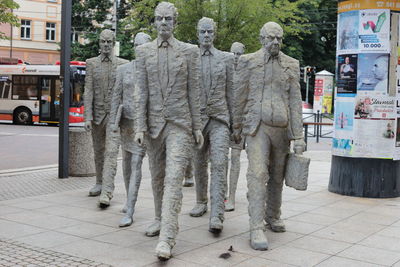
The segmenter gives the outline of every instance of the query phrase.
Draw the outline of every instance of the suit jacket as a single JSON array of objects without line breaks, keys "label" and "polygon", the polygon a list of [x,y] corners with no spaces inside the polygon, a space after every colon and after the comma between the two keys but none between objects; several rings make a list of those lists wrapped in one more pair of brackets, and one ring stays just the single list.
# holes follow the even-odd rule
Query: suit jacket
[{"label": "suit jacket", "polygon": [[[85,115],[85,121],[92,121],[96,124],[99,125],[110,112],[110,102],[113,88],[116,76],[116,72],[117,66],[128,62],[127,60],[118,58],[114,56],[110,57],[112,62],[111,73],[103,73],[101,66],[103,63],[101,59],[101,55],[86,60],[86,67],[85,90],[84,95]],[[104,84],[104,75],[109,75],[109,86]]]},{"label": "suit jacket", "polygon": [[[210,71],[211,77],[211,88],[205,88],[202,83],[203,89],[201,91],[200,104],[201,110],[202,128],[203,130],[210,118],[212,118],[223,122],[230,128],[231,124],[233,100],[233,84],[234,62],[234,58],[233,54],[221,51],[213,47],[210,50],[212,56],[210,56],[210,63],[211,67]],[[201,60],[205,60],[205,56],[201,56]],[[208,96],[204,96],[205,93]]]},{"label": "suit jacket", "polygon": [[116,117],[119,106],[122,104],[123,106],[121,117],[122,118],[134,120],[135,117],[134,98],[135,71],[135,61],[131,61],[131,62],[121,65],[117,68],[116,75],[116,80],[114,85],[111,104],[110,119],[110,124],[114,124],[118,122],[116,122]]},{"label": "suit jacket", "polygon": [[168,71],[169,81],[163,96],[158,69],[158,47],[159,43],[158,39],[140,46],[136,49],[136,72],[137,82],[136,84],[138,96],[135,101],[137,108],[137,131],[142,132],[148,132],[151,138],[157,138],[167,122],[173,123],[192,133],[195,130],[200,130],[201,126],[200,118],[199,95],[199,69],[200,65],[199,50],[197,46],[181,42],[172,37],[169,41],[170,46],[168,54],[169,72]]},{"label": "suit jacket", "polygon": [[[243,134],[254,136],[262,120],[262,107],[264,84],[264,64],[264,50],[262,49],[254,53],[243,55],[239,58],[237,69],[235,73],[234,82],[235,87],[234,92],[235,105],[234,106],[234,123],[233,128],[242,129]],[[296,60],[280,52],[278,58],[279,63],[283,70],[279,75],[280,83],[280,88],[274,88],[272,94],[273,99],[269,117],[272,117],[272,122],[263,122],[270,126],[281,127],[287,127],[288,131],[288,136],[290,140],[299,139],[303,138],[302,117],[302,103],[299,80],[299,62]]]}]

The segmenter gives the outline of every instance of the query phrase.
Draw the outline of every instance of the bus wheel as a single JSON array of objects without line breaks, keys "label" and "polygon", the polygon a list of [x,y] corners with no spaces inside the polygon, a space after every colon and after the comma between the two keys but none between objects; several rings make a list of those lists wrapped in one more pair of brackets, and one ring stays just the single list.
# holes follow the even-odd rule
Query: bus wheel
[{"label": "bus wheel", "polygon": [[21,125],[25,125],[32,124],[32,115],[29,109],[25,108],[18,108],[14,113],[13,119],[15,124]]}]

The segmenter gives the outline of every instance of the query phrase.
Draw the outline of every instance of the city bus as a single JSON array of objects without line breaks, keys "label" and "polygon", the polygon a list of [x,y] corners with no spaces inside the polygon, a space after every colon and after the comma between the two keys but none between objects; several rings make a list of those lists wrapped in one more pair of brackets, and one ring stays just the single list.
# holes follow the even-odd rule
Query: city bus
[{"label": "city bus", "polygon": [[[59,122],[60,114],[60,94],[61,90],[60,69],[60,65],[31,65],[19,64],[17,65],[0,65],[0,120],[4,120],[11,121],[15,124],[32,124],[36,122],[42,123],[55,124]],[[69,122],[74,123],[83,122],[83,113],[84,109],[83,105],[82,96],[85,73],[85,62],[71,62],[71,96],[70,105]]]}]

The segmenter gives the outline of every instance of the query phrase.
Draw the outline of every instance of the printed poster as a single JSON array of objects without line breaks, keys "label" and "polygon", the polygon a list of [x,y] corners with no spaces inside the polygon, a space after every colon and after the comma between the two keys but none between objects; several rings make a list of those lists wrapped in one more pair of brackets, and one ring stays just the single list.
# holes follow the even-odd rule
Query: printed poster
[{"label": "printed poster", "polygon": [[337,47],[338,53],[348,53],[357,52],[359,45],[359,40],[358,42],[359,34],[359,11],[349,11],[351,12],[339,13],[338,18]]},{"label": "printed poster", "polygon": [[354,96],[357,91],[357,83],[358,61],[358,54],[345,54],[338,56],[337,76],[337,94],[340,96]]},{"label": "printed poster", "polygon": [[375,53],[364,53],[358,55],[357,91],[371,91],[384,93],[388,93],[389,58],[389,54]]},{"label": "printed poster", "polygon": [[353,139],[354,111],[354,98],[338,97],[335,102],[336,104],[334,118],[334,134],[332,142],[332,154],[338,156],[352,156]]},{"label": "printed poster", "polygon": [[375,52],[390,53],[390,10],[378,9],[370,9],[368,10],[360,10],[359,13],[360,17],[359,28],[359,46],[360,52]]}]

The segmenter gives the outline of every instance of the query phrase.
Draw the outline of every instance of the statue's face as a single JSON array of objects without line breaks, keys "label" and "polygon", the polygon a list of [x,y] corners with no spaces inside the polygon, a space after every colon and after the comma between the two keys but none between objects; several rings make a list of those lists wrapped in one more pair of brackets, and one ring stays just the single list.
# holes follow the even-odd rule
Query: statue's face
[{"label": "statue's face", "polygon": [[213,43],[215,34],[214,29],[215,31],[213,23],[209,22],[204,22],[200,24],[198,28],[198,34],[199,42],[200,46],[207,47],[211,47]]},{"label": "statue's face", "polygon": [[135,49],[139,46],[148,42],[149,42],[149,39],[142,35],[138,35],[140,36],[135,37],[134,43],[134,47]]},{"label": "statue's face", "polygon": [[100,39],[99,43],[100,49],[101,54],[105,54],[107,55],[111,54],[114,44],[114,38],[112,34],[102,34],[101,36],[100,34]]},{"label": "statue's face", "polygon": [[240,56],[244,54],[244,49],[243,47],[235,46],[231,48],[231,52],[235,55],[234,56],[235,63],[237,63]]},{"label": "statue's face", "polygon": [[271,55],[275,56],[279,54],[282,45],[283,33],[281,29],[281,28],[270,26],[265,29],[264,33],[261,34],[260,37],[261,44],[264,46],[265,50],[271,54]]},{"label": "statue's face", "polygon": [[172,10],[167,8],[159,8],[156,10],[155,17],[155,23],[157,31],[159,36],[165,40],[166,40],[172,36],[173,31],[175,23],[174,19],[174,15]]},{"label": "statue's face", "polygon": [[373,74],[375,79],[380,80],[384,80],[386,77],[387,79],[388,71],[388,66],[387,61],[383,58],[379,58],[375,60],[372,70]]}]

